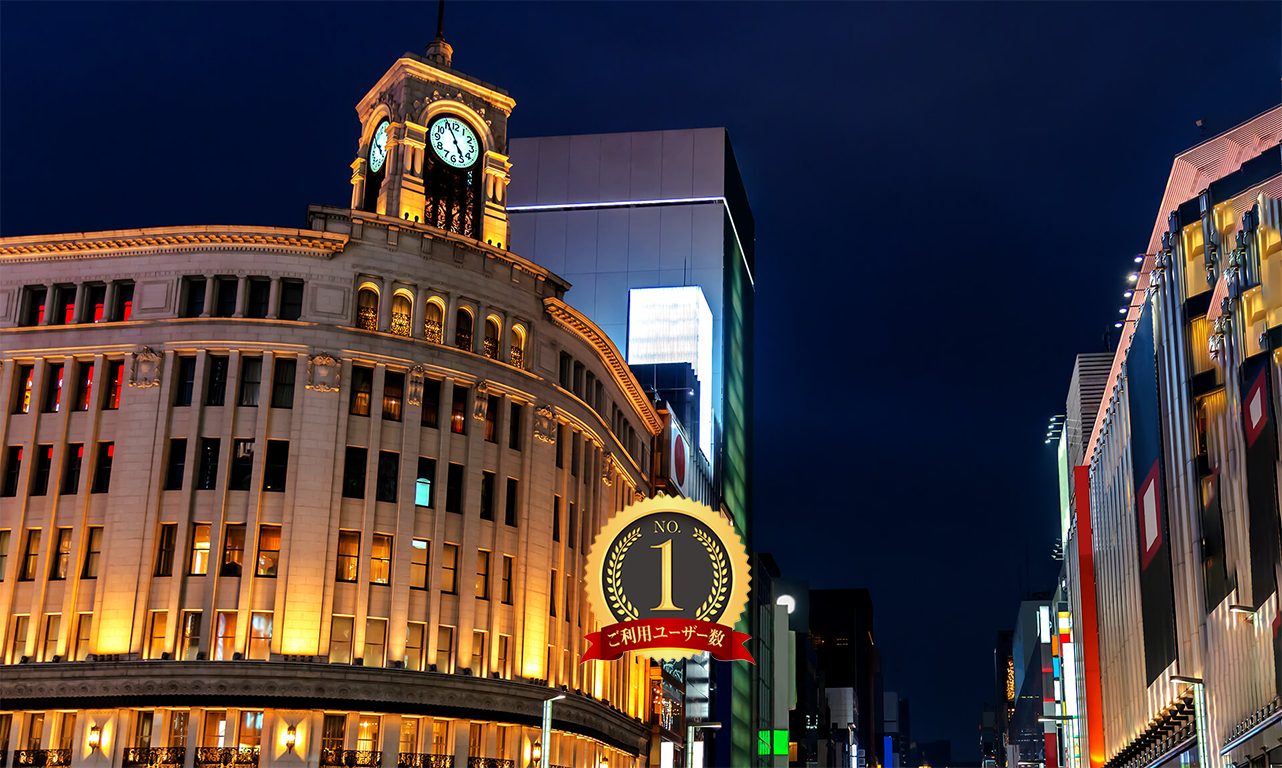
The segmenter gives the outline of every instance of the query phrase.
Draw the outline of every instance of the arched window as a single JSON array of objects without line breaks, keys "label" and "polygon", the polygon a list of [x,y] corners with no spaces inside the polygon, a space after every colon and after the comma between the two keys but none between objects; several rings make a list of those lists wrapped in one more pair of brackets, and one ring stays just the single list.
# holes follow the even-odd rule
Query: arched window
[{"label": "arched window", "polygon": [[495,360],[499,360],[499,350],[501,334],[499,323],[493,316],[486,319],[485,330],[484,347],[485,355],[491,359]]},{"label": "arched window", "polygon": [[398,292],[392,299],[392,313],[390,329],[392,333],[400,336],[409,337],[411,332],[412,302],[407,292]]},{"label": "arched window", "polygon": [[510,331],[510,346],[511,364],[518,368],[523,368],[524,359],[525,333],[523,327],[515,324]]},{"label": "arched window", "polygon": [[356,317],[356,327],[372,331],[377,330],[379,299],[378,292],[371,288],[364,287],[359,290]]},{"label": "arched window", "polygon": [[460,349],[466,351],[472,351],[472,331],[473,321],[471,313],[466,309],[461,307],[457,310],[456,317],[455,340],[455,346]]},{"label": "arched window", "polygon": [[443,343],[443,310],[440,304],[436,301],[429,301],[426,307],[426,311],[424,331],[424,336],[427,341],[438,344]]}]

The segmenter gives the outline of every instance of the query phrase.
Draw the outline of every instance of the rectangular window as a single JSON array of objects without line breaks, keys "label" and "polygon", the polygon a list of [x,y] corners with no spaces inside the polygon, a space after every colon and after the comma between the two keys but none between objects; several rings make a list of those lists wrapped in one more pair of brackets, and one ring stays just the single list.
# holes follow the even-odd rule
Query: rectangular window
[{"label": "rectangular window", "polygon": [[375,752],[381,749],[381,743],[378,739],[378,728],[380,718],[376,715],[362,715],[356,722],[356,752]]},{"label": "rectangular window", "polygon": [[556,463],[557,468],[563,468],[564,458],[564,452],[565,434],[566,430],[565,425],[557,423],[555,427],[556,431],[556,445],[555,449]]},{"label": "rectangular window", "polygon": [[580,436],[577,432],[571,432],[571,465],[570,469],[571,475],[577,477],[579,474],[581,441]]},{"label": "rectangular window", "polygon": [[131,320],[132,310],[132,304],[135,284],[131,281],[122,281],[117,284],[115,304],[112,316],[116,322],[124,322]]},{"label": "rectangular window", "polygon": [[283,440],[268,440],[263,473],[263,491],[280,493],[285,491],[288,468],[289,446],[289,441]]},{"label": "rectangular window", "polygon": [[34,377],[34,365],[19,365],[17,371],[15,394],[11,410],[12,414],[25,414],[30,412],[32,390]]},{"label": "rectangular window", "polygon": [[204,313],[206,294],[206,280],[202,277],[188,277],[184,279],[186,284],[185,301],[182,316],[190,318],[199,317]]},{"label": "rectangular window", "polygon": [[236,652],[236,635],[237,613],[233,611],[217,611],[216,616],[216,628],[214,640],[214,660],[232,660]]},{"label": "rectangular window", "polygon": [[75,398],[75,411],[88,411],[91,398],[94,366],[92,361],[81,361],[76,363],[77,371]]},{"label": "rectangular window", "polygon": [[379,451],[376,490],[376,501],[396,503],[398,495],[397,491],[399,478],[399,464],[400,458],[399,453],[387,451]]},{"label": "rectangular window", "polygon": [[511,403],[509,421],[509,449],[521,451],[521,430],[522,408],[521,404],[513,402]]},{"label": "rectangular window", "polygon": [[[29,616],[14,616],[9,643],[8,664],[17,664],[25,654],[26,650],[27,637],[29,630]],[[36,746],[38,749],[38,736]]]},{"label": "rectangular window", "polygon": [[172,438],[169,443],[166,477],[164,490],[181,490],[185,472],[186,448],[187,442],[185,438]]},{"label": "rectangular window", "polygon": [[215,282],[216,288],[216,300],[214,317],[230,318],[235,314],[238,286],[238,280],[234,278],[216,278]]},{"label": "rectangular window", "polygon": [[4,575],[7,569],[8,551],[10,540],[10,530],[0,530],[0,583],[5,579]]},{"label": "rectangular window", "polygon": [[297,359],[290,357],[278,358],[274,361],[271,408],[292,409],[293,405],[296,378]]},{"label": "rectangular window", "polygon": [[567,573],[565,576],[565,586],[563,594],[564,604],[564,617],[567,623],[570,622],[572,612],[573,612],[572,600],[574,593],[574,586],[572,574]]},{"label": "rectangular window", "polygon": [[[448,754],[451,749],[447,744],[449,721],[438,719],[433,721],[432,746],[431,752],[434,754]],[[445,671],[442,666],[440,671]]]},{"label": "rectangular window", "polygon": [[174,407],[185,407],[191,405],[194,388],[194,382],[196,371],[196,358],[192,356],[178,357],[174,389],[175,394],[174,401]]},{"label": "rectangular window", "polygon": [[453,388],[451,419],[451,432],[459,434],[466,434],[466,404],[468,396],[468,388],[456,384]]},{"label": "rectangular window", "polygon": [[373,368],[353,366],[352,371],[352,380],[349,404],[349,414],[359,416],[370,416],[373,375]]},{"label": "rectangular window", "polygon": [[105,493],[109,491],[114,452],[114,442],[100,442],[98,446],[95,470],[91,489],[91,493]]},{"label": "rectangular window", "polygon": [[419,718],[414,718],[404,717],[401,722],[399,746],[399,753],[419,753],[418,745]]},{"label": "rectangular window", "polygon": [[367,623],[362,657],[364,667],[384,667],[384,657],[386,642],[387,619],[368,618]]},{"label": "rectangular window", "polygon": [[227,719],[226,712],[220,712],[206,711],[203,733],[203,746],[209,748],[221,748],[228,746],[227,742],[230,737],[227,727]]},{"label": "rectangular window", "polygon": [[344,531],[339,532],[336,580],[340,582],[353,582],[357,580],[360,543],[360,533],[356,531]]},{"label": "rectangular window", "polygon": [[423,382],[423,396],[421,416],[421,426],[437,429],[440,407],[440,380],[425,378]]},{"label": "rectangular window", "polygon": [[61,528],[56,531],[57,538],[50,571],[50,580],[65,580],[69,572],[72,555],[72,528]]},{"label": "rectangular window", "polygon": [[78,493],[84,448],[83,444],[68,444],[61,493],[68,495],[74,495]]},{"label": "rectangular window", "polygon": [[484,435],[484,439],[488,442],[497,442],[497,434],[498,430],[497,423],[500,404],[500,397],[493,395],[489,395],[487,401]]},{"label": "rectangular window", "polygon": [[567,391],[571,389],[571,374],[573,363],[571,356],[565,352],[561,352],[559,358],[559,386]]},{"label": "rectangular window", "polygon": [[268,611],[259,612],[251,612],[251,621],[248,659],[254,660],[266,660],[270,659],[274,614]]},{"label": "rectangular window", "polygon": [[494,516],[494,485],[495,475],[493,472],[483,471],[482,475],[481,492],[481,503],[480,518],[483,520],[493,520]]},{"label": "rectangular window", "polygon": [[122,360],[107,360],[107,402],[103,404],[103,410],[113,411],[120,407],[120,391],[124,387],[125,365]]},{"label": "rectangular window", "polygon": [[90,640],[92,628],[92,613],[81,613],[77,615],[76,634],[68,660],[77,661],[83,661],[87,659],[90,651]]},{"label": "rectangular window", "polygon": [[568,507],[568,517],[567,544],[571,550],[575,549],[576,539],[576,506],[575,502],[569,502]]},{"label": "rectangular window", "polygon": [[371,583],[385,585],[390,584],[390,563],[393,550],[393,539],[391,535],[374,533],[372,541],[371,560]]},{"label": "rectangular window", "polygon": [[244,552],[246,529],[245,524],[230,524],[226,526],[222,558],[219,575],[227,577],[237,577],[242,575],[244,559]]},{"label": "rectangular window", "polygon": [[185,749],[187,740],[189,719],[189,712],[185,711],[173,711],[171,715],[170,724],[168,745],[173,748]]},{"label": "rectangular window", "polygon": [[165,523],[160,526],[155,574],[158,577],[172,576],[176,549],[176,533],[177,523]]},{"label": "rectangular window", "polygon": [[261,742],[263,711],[242,711],[237,743],[238,751],[242,754],[251,753],[257,756],[261,749]]},{"label": "rectangular window", "polygon": [[447,489],[446,512],[461,513],[464,469],[463,465],[449,463],[447,473]]},{"label": "rectangular window", "polygon": [[25,326],[39,326],[43,321],[48,297],[46,287],[28,287],[23,290],[26,300],[24,316],[20,325]]},{"label": "rectangular window", "polygon": [[549,586],[549,600],[550,616],[557,617],[557,591],[559,584],[558,570],[552,568],[551,572]]},{"label": "rectangular window", "polygon": [[303,304],[303,292],[304,286],[303,281],[292,279],[281,279],[281,303],[279,313],[280,319],[294,321],[301,319]]},{"label": "rectangular window", "polygon": [[225,356],[210,356],[210,362],[208,384],[208,390],[206,400],[206,406],[223,406],[225,402],[226,386],[229,367],[229,358]]},{"label": "rectangular window", "polygon": [[57,298],[57,310],[51,319],[51,324],[61,324],[66,325],[73,324],[75,316],[75,302],[76,290],[75,286],[57,286],[54,291]]},{"label": "rectangular window", "polygon": [[365,497],[365,479],[367,459],[367,450],[361,447],[347,446],[345,456],[343,486],[343,497],[360,499]]},{"label": "rectangular window", "polygon": [[273,578],[277,577],[281,540],[281,525],[260,525],[258,541],[258,552],[256,570],[256,575],[260,577]]},{"label": "rectangular window", "polygon": [[81,574],[81,579],[97,579],[99,570],[99,563],[101,555],[104,528],[100,526],[94,526],[87,529],[85,557]]},{"label": "rectangular window", "polygon": [[191,575],[207,575],[210,559],[211,539],[211,525],[198,523],[193,526],[190,569]]},{"label": "rectangular window", "polygon": [[167,626],[167,611],[152,611],[150,618],[150,629],[147,647],[146,659],[159,660],[165,651],[165,645]]},{"label": "rectangular window", "polygon": [[231,461],[229,487],[229,491],[250,490],[254,452],[254,439],[235,439],[233,443],[233,453]]},{"label": "rectangular window", "polygon": [[498,644],[496,664],[497,668],[495,671],[506,679],[508,673],[507,664],[509,637],[505,635],[498,635]]},{"label": "rectangular window", "polygon": [[441,592],[447,594],[457,594],[457,568],[458,546],[453,544],[445,544],[443,548],[442,563],[442,581]]},{"label": "rectangular window", "polygon": [[182,615],[182,624],[181,629],[182,633],[180,655],[182,660],[196,660],[199,650],[202,622],[202,615],[200,611],[184,611]]},{"label": "rectangular window", "polygon": [[240,406],[251,407],[257,407],[259,400],[259,394],[262,371],[262,358],[256,357],[248,357],[243,359],[238,402]]},{"label": "rectangular window", "polygon": [[64,364],[51,364],[46,367],[45,394],[42,411],[46,413],[54,413],[59,410],[62,390],[62,380],[64,368]]},{"label": "rectangular window", "polygon": [[435,659],[436,671],[446,673],[452,672],[453,640],[453,634],[454,628],[449,626],[439,626]]},{"label": "rectangular window", "polygon": [[473,675],[480,676],[485,676],[485,648],[486,634],[484,631],[474,630],[473,635],[471,668]]},{"label": "rectangular window", "polygon": [[[408,622],[405,653],[405,668],[415,671],[422,671],[424,660],[424,647],[426,635],[426,624],[421,622]],[[413,749],[407,750],[403,746],[403,751],[418,751]]]},{"label": "rectangular window", "polygon": [[340,751],[344,749],[346,714],[326,714],[323,719],[321,740],[322,754],[332,754],[336,751]]},{"label": "rectangular window", "polygon": [[0,488],[0,496],[7,497],[16,496],[20,475],[22,455],[22,446],[8,446],[6,451],[5,464],[5,474],[3,488]]},{"label": "rectangular window", "polygon": [[43,496],[47,494],[50,474],[52,467],[52,461],[53,445],[36,445],[35,450],[35,464],[29,496]]},{"label": "rectangular window", "polygon": [[401,422],[404,391],[404,374],[399,372],[385,372],[382,407],[382,417],[386,420]]},{"label": "rectangular window", "polygon": [[89,285],[87,292],[87,302],[89,310],[87,317],[87,321],[96,323],[103,322],[107,319],[106,312],[106,285]]},{"label": "rectangular window", "polygon": [[262,278],[250,278],[248,282],[248,288],[246,308],[246,316],[252,318],[266,318],[268,314],[271,280]]},{"label": "rectangular window", "polygon": [[352,653],[353,617],[347,616],[334,616],[332,620],[329,656],[329,664],[350,664],[352,660]]},{"label": "rectangular window", "polygon": [[218,469],[220,449],[220,438],[201,438],[200,472],[195,487],[199,490],[215,490],[217,486]]},{"label": "rectangular window", "polygon": [[411,547],[410,580],[410,588],[415,589],[426,589],[428,585],[428,576],[430,541],[416,538],[412,540]]},{"label": "rectangular window", "polygon": [[554,542],[559,542],[561,539],[561,497],[558,495],[554,495],[553,519],[552,528],[552,537]]},{"label": "rectangular window", "polygon": [[61,615],[59,614],[46,615],[44,631],[44,642],[41,651],[40,661],[45,662],[50,662],[54,661],[57,654],[57,647]]},{"label": "rectangular window", "polygon": [[415,505],[431,508],[435,505],[432,493],[436,469],[436,460],[419,456],[415,492]]},{"label": "rectangular window", "polygon": [[515,478],[507,478],[505,508],[505,524],[513,527],[517,526],[518,517],[519,487],[519,481]]},{"label": "rectangular window", "polygon": [[27,549],[22,552],[22,567],[18,573],[18,581],[36,581],[36,561],[40,556],[40,528],[27,531]]},{"label": "rectangular window", "polygon": [[502,593],[501,598],[502,603],[506,605],[513,605],[513,590],[512,586],[514,561],[512,556],[503,555],[503,565],[501,589]]},{"label": "rectangular window", "polygon": [[489,582],[490,552],[485,550],[479,550],[477,557],[477,568],[475,586],[476,591],[475,595],[478,599],[485,600],[489,600]]}]

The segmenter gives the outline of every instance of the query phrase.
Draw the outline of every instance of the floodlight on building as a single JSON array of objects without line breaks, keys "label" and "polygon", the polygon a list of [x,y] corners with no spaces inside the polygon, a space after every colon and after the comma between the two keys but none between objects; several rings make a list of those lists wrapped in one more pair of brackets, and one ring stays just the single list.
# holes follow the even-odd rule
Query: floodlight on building
[{"label": "floodlight on building", "polygon": [[1138,273],[1133,273],[1128,276],[1128,280],[1131,282],[1134,282],[1138,280]]},{"label": "floodlight on building", "polygon": [[1130,290],[1128,290],[1124,292],[1124,298],[1130,298],[1132,297],[1134,292]]},{"label": "floodlight on building", "polygon": [[1134,260],[1137,263],[1142,263],[1144,259],[1144,255],[1137,255]]},{"label": "floodlight on building", "polygon": [[1119,328],[1123,327],[1123,323],[1119,322],[1117,322],[1116,324],[1115,322],[1115,327]]}]

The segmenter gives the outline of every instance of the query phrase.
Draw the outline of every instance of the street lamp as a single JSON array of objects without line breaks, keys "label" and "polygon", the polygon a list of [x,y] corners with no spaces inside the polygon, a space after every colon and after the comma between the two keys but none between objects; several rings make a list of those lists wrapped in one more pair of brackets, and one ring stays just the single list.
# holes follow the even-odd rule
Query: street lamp
[{"label": "street lamp", "polygon": [[1206,729],[1207,715],[1204,698],[1204,682],[1202,678],[1183,675],[1172,675],[1170,679],[1173,684],[1187,685],[1192,687],[1194,702],[1194,717],[1199,759],[1203,765],[1210,765],[1210,755],[1208,750]]},{"label": "street lamp", "polygon": [[566,694],[560,694],[543,701],[541,743],[537,742],[532,752],[532,762],[536,765],[541,765],[542,749],[550,750],[551,744],[552,705],[554,701],[566,698]]},{"label": "street lamp", "polygon": [[1076,716],[1072,715],[1042,715],[1044,716],[1039,716],[1038,721],[1044,723],[1054,723],[1070,721],[1076,719]]},{"label": "street lamp", "polygon": [[722,726],[720,722],[705,722],[703,723],[688,724],[686,730],[686,738],[685,761],[686,768],[695,768],[694,757],[694,738],[696,729],[718,729]]}]

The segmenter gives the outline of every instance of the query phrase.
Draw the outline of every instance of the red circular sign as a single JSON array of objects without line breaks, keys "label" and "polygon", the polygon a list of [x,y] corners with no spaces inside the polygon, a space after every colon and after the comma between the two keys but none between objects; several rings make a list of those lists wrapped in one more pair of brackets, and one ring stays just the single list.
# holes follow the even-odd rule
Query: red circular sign
[{"label": "red circular sign", "polygon": [[679,434],[675,437],[674,444],[673,473],[678,486],[684,486],[687,460],[684,440]]}]

